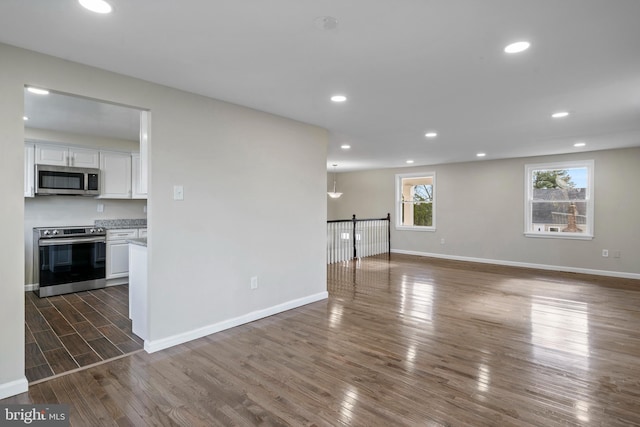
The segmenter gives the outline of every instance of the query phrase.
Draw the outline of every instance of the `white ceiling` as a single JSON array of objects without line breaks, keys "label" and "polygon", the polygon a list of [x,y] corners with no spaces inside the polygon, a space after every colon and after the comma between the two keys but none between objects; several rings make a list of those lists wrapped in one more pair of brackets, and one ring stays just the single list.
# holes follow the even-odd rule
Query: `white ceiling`
[{"label": "white ceiling", "polygon": [[[332,133],[327,164],[338,163],[338,171],[404,166],[409,158],[417,165],[476,160],[476,152],[487,152],[485,159],[516,157],[635,146],[640,146],[640,0],[375,0],[110,0],[116,11],[107,16],[93,14],[81,8],[75,0],[1,0],[0,5],[0,41],[139,78],[247,106],[325,127]],[[525,38],[533,44],[525,53],[510,56],[503,53],[505,44]],[[339,24],[335,30],[320,30],[313,21],[325,14],[337,18]],[[348,96],[348,102],[334,105],[328,98],[337,92]],[[552,120],[550,114],[561,109],[572,113],[564,120]],[[433,129],[440,134],[435,140],[427,140],[423,133]],[[587,147],[576,149],[572,144],[583,140]],[[342,143],[351,144],[351,151],[340,150]]]},{"label": "white ceiling", "polygon": [[140,110],[128,107],[75,96],[51,92],[46,96],[30,93],[26,88],[24,92],[25,108],[25,116],[29,119],[24,123],[27,127],[98,136],[135,141],[139,141],[140,133]]}]

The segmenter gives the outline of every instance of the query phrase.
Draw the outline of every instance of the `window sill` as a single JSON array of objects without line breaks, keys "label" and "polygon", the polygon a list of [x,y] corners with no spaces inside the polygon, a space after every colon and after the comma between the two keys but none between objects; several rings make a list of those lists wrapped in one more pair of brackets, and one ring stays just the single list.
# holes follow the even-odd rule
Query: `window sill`
[{"label": "window sill", "polygon": [[524,232],[525,237],[538,238],[558,239],[577,240],[593,240],[594,236],[592,235],[588,235],[584,234],[578,235],[570,233],[542,233]]},{"label": "window sill", "polygon": [[420,226],[402,226],[396,225],[395,228],[398,231],[410,231],[431,232],[435,232],[436,228],[434,227]]}]

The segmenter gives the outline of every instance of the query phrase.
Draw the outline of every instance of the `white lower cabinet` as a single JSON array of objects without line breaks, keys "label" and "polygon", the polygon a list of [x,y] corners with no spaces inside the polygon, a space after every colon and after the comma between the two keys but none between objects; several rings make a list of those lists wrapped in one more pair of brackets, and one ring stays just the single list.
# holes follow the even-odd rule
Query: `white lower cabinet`
[{"label": "white lower cabinet", "polygon": [[113,230],[107,230],[107,236],[106,247],[107,251],[106,262],[106,280],[128,277],[129,273],[129,245],[126,240],[138,238],[138,229],[117,229]]}]

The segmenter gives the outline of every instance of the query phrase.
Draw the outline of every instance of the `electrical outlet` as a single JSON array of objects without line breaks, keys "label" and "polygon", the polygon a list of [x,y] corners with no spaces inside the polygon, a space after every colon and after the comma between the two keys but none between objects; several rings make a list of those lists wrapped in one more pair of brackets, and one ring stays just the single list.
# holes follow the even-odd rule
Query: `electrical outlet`
[{"label": "electrical outlet", "polygon": [[609,252],[608,249],[603,249],[602,252],[602,257],[607,257],[609,256]]},{"label": "electrical outlet", "polygon": [[258,277],[256,276],[252,276],[254,277],[251,277],[250,289],[254,290],[258,288]]},{"label": "electrical outlet", "polygon": [[100,213],[104,212],[104,204],[100,203],[97,206],[97,212]]}]

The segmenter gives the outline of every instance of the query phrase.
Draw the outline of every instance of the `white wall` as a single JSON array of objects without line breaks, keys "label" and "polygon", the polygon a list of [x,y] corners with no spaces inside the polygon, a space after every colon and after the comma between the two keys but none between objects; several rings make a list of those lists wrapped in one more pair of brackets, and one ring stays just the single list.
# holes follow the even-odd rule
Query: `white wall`
[{"label": "white wall", "polygon": [[[437,231],[423,232],[396,230],[392,227],[392,250],[413,252],[453,258],[459,257],[518,264],[532,264],[571,271],[580,270],[640,278],[640,224],[639,219],[640,197],[636,188],[640,178],[640,148],[634,148],[565,155],[475,162],[410,168],[388,169],[339,174],[340,189],[344,194],[330,211],[330,219],[345,219],[354,214],[360,217],[378,217],[390,212],[395,222],[394,193],[394,174],[427,171],[435,171],[437,175],[437,218]],[[524,164],[583,159],[595,159],[595,238],[589,241],[556,239],[528,238],[524,236]],[[621,258],[602,258],[601,249],[621,250]],[[439,243],[443,237],[446,244]]]},{"label": "white wall", "polygon": [[[0,44],[3,65],[0,69],[0,138],[3,154],[0,161],[1,198],[0,221],[7,230],[4,235],[6,244],[0,250],[1,292],[0,307],[0,396],[16,390],[12,386],[24,379],[23,290],[24,278],[23,125],[23,86],[28,84],[151,110],[151,140],[149,150],[148,250],[149,254],[149,336],[152,342],[165,339],[291,302],[326,297],[325,239],[326,201],[326,156],[327,134],[323,129],[268,114],[39,54]],[[184,201],[173,201],[172,195],[175,184],[184,185]],[[259,289],[249,290],[250,277],[258,275]]]},{"label": "white wall", "polygon": [[0,394],[1,398],[23,391],[27,384],[24,375],[24,256],[23,223],[24,211],[23,194],[24,184],[23,173],[24,157],[22,112],[23,108],[23,83],[13,67],[8,66],[4,47],[0,44],[0,57],[3,61],[0,69],[0,183],[0,222],[3,226],[3,238],[6,243],[0,246]]}]

